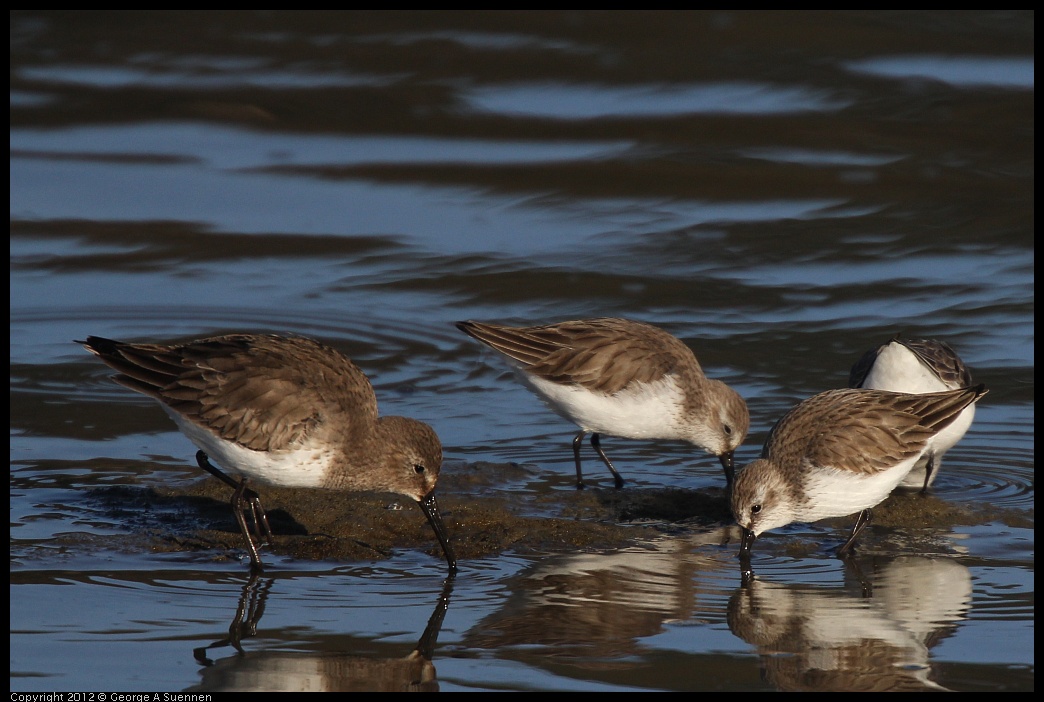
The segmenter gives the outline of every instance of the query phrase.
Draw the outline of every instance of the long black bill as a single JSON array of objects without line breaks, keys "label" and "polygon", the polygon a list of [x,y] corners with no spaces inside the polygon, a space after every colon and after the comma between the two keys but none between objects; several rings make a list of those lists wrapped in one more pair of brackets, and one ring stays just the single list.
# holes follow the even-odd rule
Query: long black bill
[{"label": "long black bill", "polygon": [[726,484],[726,488],[731,488],[734,481],[734,455],[732,451],[719,455],[718,458],[725,472]]},{"label": "long black bill", "polygon": [[739,558],[749,560],[752,546],[756,538],[756,533],[743,527],[743,535],[741,543],[741,547],[739,553]]},{"label": "long black bill", "polygon": [[424,498],[418,502],[434,531],[441,545],[451,572],[456,572],[456,557],[449,543],[448,537],[440,514],[434,492],[434,490]]}]

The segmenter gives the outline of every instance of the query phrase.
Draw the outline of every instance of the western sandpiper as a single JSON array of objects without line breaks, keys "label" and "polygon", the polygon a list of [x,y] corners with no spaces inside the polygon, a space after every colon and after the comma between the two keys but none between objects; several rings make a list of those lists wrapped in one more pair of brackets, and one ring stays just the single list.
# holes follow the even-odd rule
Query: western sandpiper
[{"label": "western sandpiper", "polygon": [[[973,382],[970,372],[956,352],[945,342],[934,340],[904,340],[897,333],[889,342],[867,351],[851,369],[848,387],[888,390],[898,392],[919,393],[936,392],[970,386]],[[972,423],[975,412],[975,403],[965,408],[959,417],[947,427],[934,443],[933,450],[924,455],[899,485],[904,488],[920,489],[923,494],[937,477],[943,455],[963,437]]]},{"label": "western sandpiper", "polygon": [[[257,546],[248,528],[245,513],[249,508],[257,541],[272,537],[258,494],[248,487],[248,481],[282,487],[302,487],[346,491],[376,491],[398,493],[417,501],[438,538],[451,571],[456,570],[456,558],[448,540],[434,492],[442,464],[442,446],[433,428],[409,417],[378,416],[376,396],[368,379],[351,360],[333,348],[307,338],[270,335],[235,334],[173,344],[132,344],[91,336],[79,343],[119,373],[112,378],[119,384],[157,400],[183,433],[201,450],[196,453],[199,466],[234,488],[231,502],[240,528],[248,544],[252,569],[263,569]],[[210,464],[208,456],[213,456],[225,471]]]},{"label": "western sandpiper", "polygon": [[839,389],[826,391],[801,402],[782,417],[771,430],[760,457],[738,472],[731,496],[731,510],[743,533],[740,557],[748,557],[755,538],[762,533],[795,522],[808,522],[860,512],[850,536],[837,553],[842,556],[849,552],[858,534],[872,518],[871,509],[885,499],[925,453],[932,450],[941,433],[954,422],[964,409],[988,392],[983,385],[921,395],[866,389]]},{"label": "western sandpiper", "polygon": [[572,441],[578,489],[583,489],[580,452],[585,434],[590,433],[592,446],[613,475],[617,489],[623,486],[624,481],[600,445],[600,434],[636,439],[685,440],[720,458],[728,486],[732,483],[734,471],[734,452],[747,436],[750,415],[742,397],[722,381],[707,378],[690,348],[666,331],[645,323],[616,318],[595,318],[529,327],[515,327],[471,321],[458,322],[456,327],[511,359],[524,381],[556,412],[581,428]]}]

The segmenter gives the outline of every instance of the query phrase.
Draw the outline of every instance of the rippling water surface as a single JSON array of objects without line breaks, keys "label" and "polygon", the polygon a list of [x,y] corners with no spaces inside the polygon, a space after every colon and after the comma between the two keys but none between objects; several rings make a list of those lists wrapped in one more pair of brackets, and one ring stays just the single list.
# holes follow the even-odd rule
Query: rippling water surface
[{"label": "rippling water surface", "polygon": [[[17,691],[158,691],[239,689],[644,690],[1032,690],[1034,669],[1033,196],[1034,14],[1025,12],[901,13],[59,13],[11,13],[11,688]],[[734,386],[749,402],[753,426],[737,462],[754,459],[770,427],[794,402],[844,383],[859,355],[895,334],[949,341],[989,389],[965,438],[947,454],[931,495],[889,497],[849,564],[831,557],[852,520],[793,525],[758,539],[753,583],[741,585],[734,528],[712,508],[668,513],[666,502],[722,505],[718,462],[684,444],[604,439],[627,484],[620,498],[593,453],[584,457],[591,490],[574,491],[570,425],[546,409],[491,355],[452,326],[460,318],[532,323],[600,315],[635,317],[663,326],[692,346],[708,374]],[[185,535],[200,517],[192,447],[156,405],[109,382],[105,368],[71,341],[91,334],[136,340],[180,339],[236,330],[300,333],[323,339],[348,353],[372,379],[384,413],[414,416],[435,426],[447,453],[439,501],[464,553],[477,548],[475,510],[494,504],[535,525],[590,521],[636,535],[611,548],[500,535],[496,523],[482,525],[495,546],[462,561],[450,582],[435,551],[409,544],[360,561],[314,560],[272,552],[264,577],[249,579],[243,550],[202,546]]]}]

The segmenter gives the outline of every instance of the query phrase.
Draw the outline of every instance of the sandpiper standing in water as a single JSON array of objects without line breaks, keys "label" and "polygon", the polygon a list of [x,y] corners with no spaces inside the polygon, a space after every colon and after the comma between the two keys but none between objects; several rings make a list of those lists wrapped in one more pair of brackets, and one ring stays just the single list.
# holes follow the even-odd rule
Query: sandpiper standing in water
[{"label": "sandpiper standing in water", "polygon": [[760,457],[738,472],[731,496],[732,513],[743,532],[740,558],[749,558],[751,546],[759,534],[795,522],[808,522],[860,512],[850,536],[838,551],[839,557],[849,553],[858,534],[872,518],[871,509],[886,498],[926,452],[932,451],[943,431],[958,418],[961,412],[988,392],[983,385],[943,392],[914,394],[865,389],[840,389],[825,391],[801,402],[782,417],[771,430]]},{"label": "sandpiper standing in water", "polygon": [[[851,369],[848,387],[887,390],[896,392],[923,393],[951,390],[972,385],[972,375],[958,354],[945,342],[934,340],[905,340],[897,333],[890,341],[866,352]],[[967,406],[956,420],[949,425],[935,441],[932,451],[926,453],[900,483],[900,487],[918,489],[924,494],[938,475],[943,455],[963,437],[972,423],[975,412],[975,403]]]},{"label": "sandpiper standing in water", "polygon": [[745,439],[749,426],[749,415],[746,403],[739,394],[723,382],[707,378],[692,351],[683,342],[660,328],[645,323],[617,318],[594,318],[528,327],[515,327],[472,321],[457,322],[457,328],[511,359],[526,384],[560,415],[581,428],[572,441],[578,489],[583,489],[580,452],[585,434],[591,433],[590,443],[613,475],[616,488],[622,488],[624,481],[600,445],[600,434],[636,439],[685,440],[719,457],[728,485],[733,483],[735,450]]},{"label": "sandpiper standing in water", "polygon": [[[238,524],[247,542],[253,571],[263,569],[257,546],[248,526],[245,513],[249,508],[257,541],[272,537],[258,494],[248,487],[248,482],[284,487],[302,487],[344,491],[376,491],[397,493],[418,501],[440,543],[451,571],[456,571],[456,559],[445,530],[434,494],[442,463],[442,446],[433,428],[417,420],[395,416],[378,417],[376,397],[368,379],[352,361],[337,350],[308,338],[271,335],[233,334],[174,344],[133,344],[92,336],[78,342],[118,372],[115,382],[157,400],[181,430],[200,450],[196,456],[199,466],[235,489],[231,501]],[[224,471],[209,463],[212,456]]]}]

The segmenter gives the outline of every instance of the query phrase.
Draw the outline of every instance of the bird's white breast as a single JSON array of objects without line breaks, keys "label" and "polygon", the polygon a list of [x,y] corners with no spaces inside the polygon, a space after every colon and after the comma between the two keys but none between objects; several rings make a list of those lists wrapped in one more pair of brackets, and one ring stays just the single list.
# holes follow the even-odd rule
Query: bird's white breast
[{"label": "bird's white breast", "polygon": [[[908,348],[897,342],[891,342],[881,350],[873,366],[862,383],[862,387],[891,391],[917,394],[955,389],[958,385],[945,383]],[[929,446],[937,461],[964,436],[974,419],[975,405],[971,404],[963,410],[954,421],[930,440]],[[924,472],[929,455],[927,451],[916,468],[901,484],[910,487],[921,487],[924,482]]]},{"label": "bird's white breast", "polygon": [[802,521],[813,521],[830,517],[845,516],[877,505],[889,495],[917,462],[919,455],[907,459],[893,467],[875,474],[868,474],[826,467],[819,467],[803,472],[802,477],[805,481],[804,490],[807,500],[803,508]]},{"label": "bird's white breast", "polygon": [[282,487],[323,487],[333,461],[334,452],[327,447],[319,445],[304,445],[291,449],[274,452],[256,451],[223,439],[174,412],[167,410],[183,433],[198,447],[206,452],[222,471],[230,475],[245,477],[261,483]]},{"label": "bird's white breast", "polygon": [[527,375],[527,380],[549,403],[555,411],[572,421],[587,432],[595,432],[627,438],[641,439],[652,438],[665,439],[684,438],[680,430],[683,395],[673,377],[669,375],[654,383],[633,383],[613,395],[588,390],[578,385],[566,385]]}]

